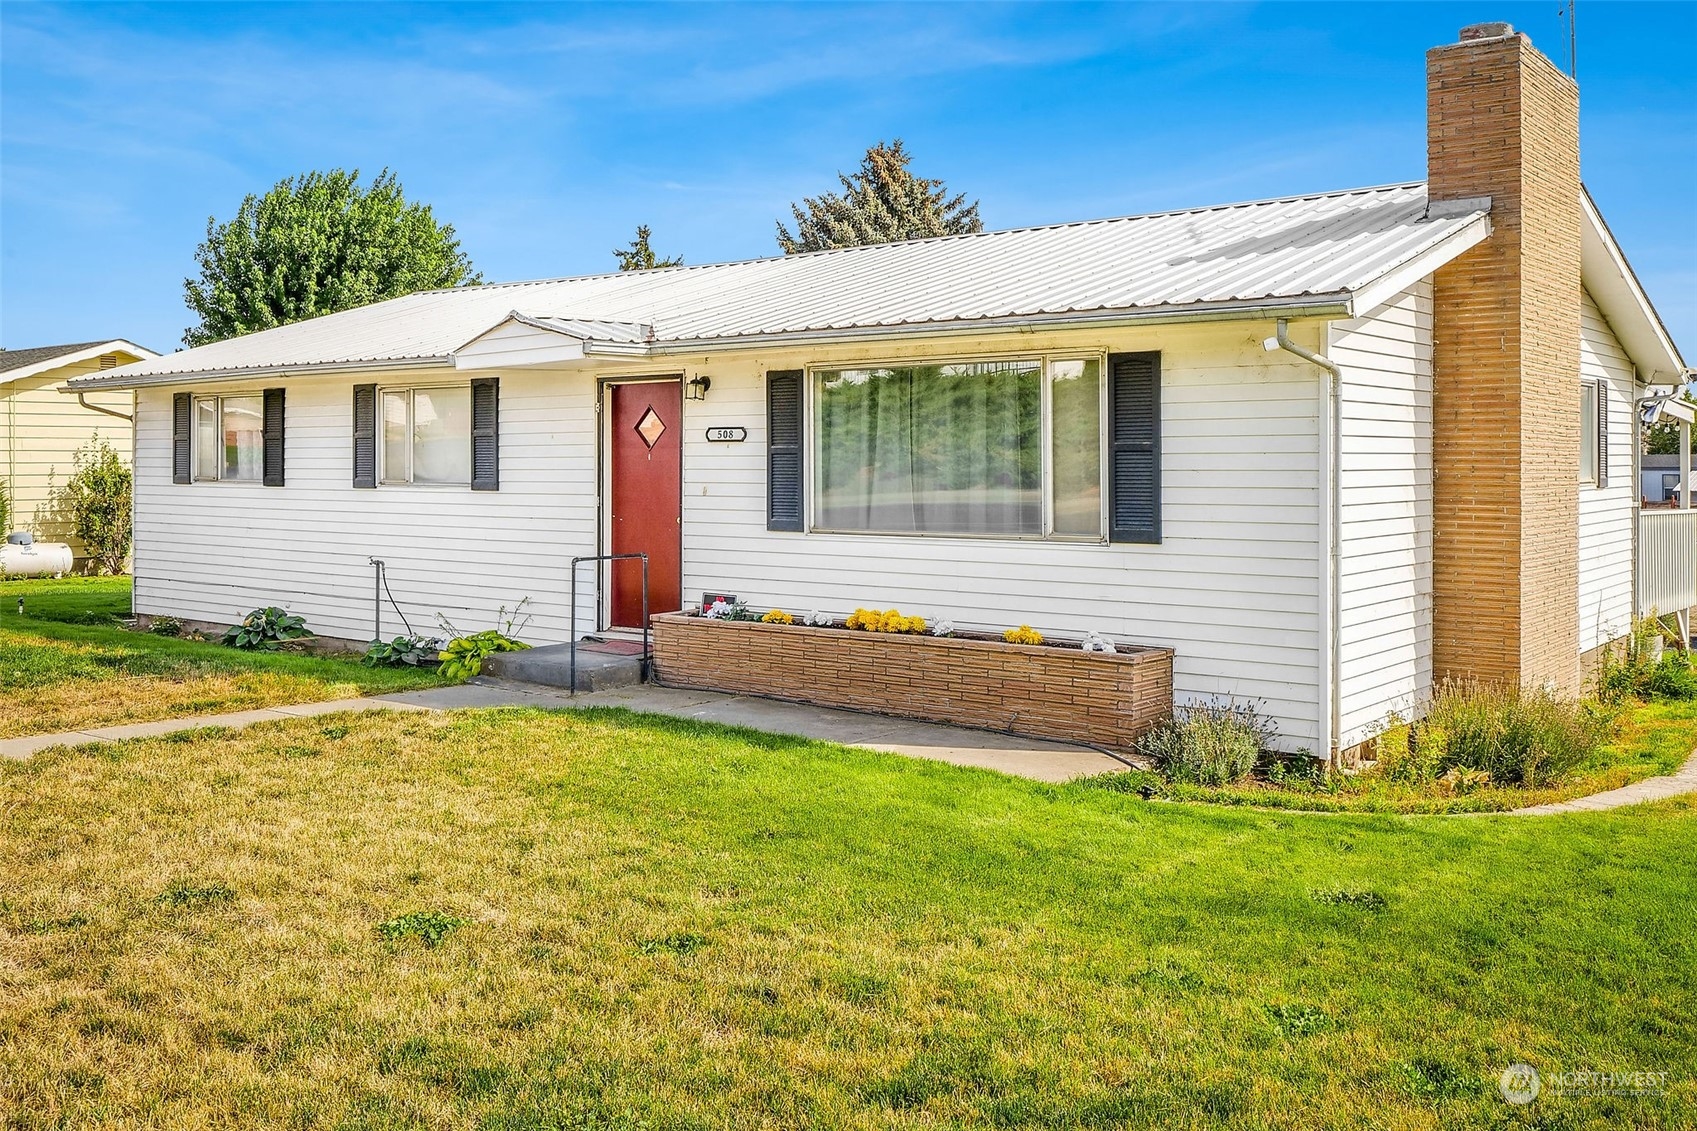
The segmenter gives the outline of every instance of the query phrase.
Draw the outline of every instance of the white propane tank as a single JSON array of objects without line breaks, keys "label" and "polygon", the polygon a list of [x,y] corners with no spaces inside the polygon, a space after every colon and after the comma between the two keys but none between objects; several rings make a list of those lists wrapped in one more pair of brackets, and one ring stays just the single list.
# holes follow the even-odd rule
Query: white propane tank
[{"label": "white propane tank", "polygon": [[15,532],[8,535],[5,544],[0,546],[0,578],[53,576],[58,577],[70,572],[73,564],[73,555],[70,547],[63,543],[35,543],[32,535],[26,532]]}]

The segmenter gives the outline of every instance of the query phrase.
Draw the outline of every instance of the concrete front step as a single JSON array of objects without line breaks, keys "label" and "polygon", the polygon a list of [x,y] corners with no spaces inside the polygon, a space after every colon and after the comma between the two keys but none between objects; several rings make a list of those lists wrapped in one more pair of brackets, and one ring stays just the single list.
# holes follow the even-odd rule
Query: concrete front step
[{"label": "concrete front step", "polygon": [[[521,651],[495,654],[484,659],[482,673],[495,678],[560,688],[572,688],[570,644],[542,646]],[[591,642],[578,644],[575,692],[599,691],[640,684],[643,677],[643,658],[638,654],[631,654],[626,649]]]}]

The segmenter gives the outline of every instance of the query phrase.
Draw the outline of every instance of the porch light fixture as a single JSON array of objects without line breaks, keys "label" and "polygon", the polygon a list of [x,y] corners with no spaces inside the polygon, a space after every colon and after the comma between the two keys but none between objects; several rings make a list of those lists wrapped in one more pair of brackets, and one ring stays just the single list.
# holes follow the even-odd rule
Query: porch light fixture
[{"label": "porch light fixture", "polygon": [[705,401],[707,393],[711,386],[711,378],[704,375],[699,375],[690,379],[687,383],[685,396],[687,400],[698,401]]}]

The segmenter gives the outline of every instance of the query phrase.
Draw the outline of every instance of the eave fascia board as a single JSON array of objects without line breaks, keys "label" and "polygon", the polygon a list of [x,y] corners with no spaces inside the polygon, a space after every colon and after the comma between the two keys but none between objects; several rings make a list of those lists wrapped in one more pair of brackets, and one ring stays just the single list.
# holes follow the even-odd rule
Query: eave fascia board
[{"label": "eave fascia board", "polygon": [[416,358],[333,363],[289,364],[143,375],[134,377],[85,377],[68,381],[59,391],[70,394],[102,389],[137,389],[176,385],[229,383],[260,378],[311,377],[384,372],[453,368],[453,360],[448,355]]},{"label": "eave fascia board", "polygon": [[1488,238],[1493,229],[1488,214],[1481,213],[1471,222],[1445,237],[1378,279],[1356,290],[1353,296],[1353,316],[1361,317],[1389,301],[1408,287]]},{"label": "eave fascia board", "polygon": [[[1613,279],[1585,281],[1595,301],[1602,290],[1608,299],[1616,296],[1606,293],[1615,289],[1641,321],[1643,333],[1621,332],[1625,327],[1610,325],[1630,354],[1656,352],[1655,359],[1632,355],[1632,360],[1646,375],[1646,383],[1669,382],[1684,383],[1685,364],[1679,350],[1587,189],[1581,186],[1581,210],[1587,230],[1582,235],[1582,245],[1591,244],[1600,251],[1603,261],[1598,267],[1606,267]],[[1593,286],[1592,283],[1610,283],[1614,286]],[[1611,323],[1620,321],[1616,316]]]},{"label": "eave fascia board", "polygon": [[0,385],[30,378],[55,369],[95,359],[107,353],[116,352],[130,353],[143,361],[150,360],[159,356],[156,352],[124,339],[115,339],[40,362],[0,374]]},{"label": "eave fascia board", "polygon": [[[660,357],[681,354],[725,352],[760,347],[889,340],[894,338],[970,336],[1008,331],[1031,332],[1204,322],[1348,317],[1352,308],[1348,292],[1331,294],[1296,296],[1289,299],[1112,310],[1086,313],[1071,312],[941,323],[921,323],[742,335],[733,337],[678,339],[647,344],[643,353],[628,356]],[[591,343],[585,353],[600,355],[602,343]]]}]

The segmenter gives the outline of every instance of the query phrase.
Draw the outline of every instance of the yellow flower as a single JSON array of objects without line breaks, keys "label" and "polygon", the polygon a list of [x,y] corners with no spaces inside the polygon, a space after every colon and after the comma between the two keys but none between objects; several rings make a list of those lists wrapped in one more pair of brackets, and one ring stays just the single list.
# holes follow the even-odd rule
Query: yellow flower
[{"label": "yellow flower", "polygon": [[773,624],[790,625],[794,623],[794,617],[781,609],[772,609],[762,616],[761,623]]},{"label": "yellow flower", "polygon": [[1043,636],[1028,625],[1022,625],[1017,628],[1005,631],[1003,635],[1004,642],[1033,645],[1043,644]]}]

